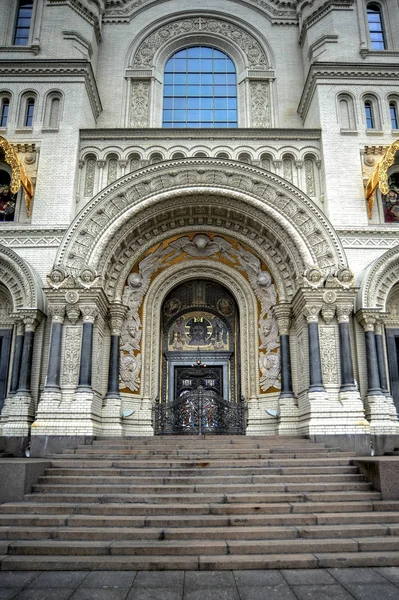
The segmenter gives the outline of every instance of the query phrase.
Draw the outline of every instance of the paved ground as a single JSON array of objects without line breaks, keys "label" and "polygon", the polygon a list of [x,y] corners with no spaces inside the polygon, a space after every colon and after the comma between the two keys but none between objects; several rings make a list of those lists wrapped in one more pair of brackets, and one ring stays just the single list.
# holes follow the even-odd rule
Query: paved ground
[{"label": "paved ground", "polygon": [[154,572],[66,571],[62,572],[40,571],[0,572],[0,600],[197,600],[348,600],[354,598],[358,600],[399,600],[399,566],[379,568],[329,569],[307,570],[289,570],[202,572],[174,571]]}]

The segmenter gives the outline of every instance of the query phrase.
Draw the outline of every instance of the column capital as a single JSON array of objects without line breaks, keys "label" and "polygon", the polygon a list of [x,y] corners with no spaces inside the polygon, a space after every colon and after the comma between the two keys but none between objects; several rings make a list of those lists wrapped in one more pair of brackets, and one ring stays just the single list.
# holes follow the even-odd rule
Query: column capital
[{"label": "column capital", "polygon": [[277,322],[279,331],[279,335],[288,335],[291,326],[292,318],[292,312],[291,305],[287,303],[276,304],[272,309],[272,312]]},{"label": "column capital", "polygon": [[101,169],[105,167],[106,162],[103,160],[97,160],[97,166]]},{"label": "column capital", "polygon": [[43,319],[44,315],[41,311],[36,309],[30,310],[23,310],[18,312],[19,317],[21,317],[25,328],[25,332],[34,332]]},{"label": "column capital", "polygon": [[93,305],[81,305],[79,307],[83,317],[83,322],[94,323],[99,313],[99,311],[97,307]]},{"label": "column capital", "polygon": [[65,305],[57,304],[52,304],[50,305],[49,306],[49,312],[51,315],[53,324],[54,323],[62,323],[64,322],[66,309]]},{"label": "column capital", "polygon": [[76,324],[80,316],[80,308],[75,304],[67,304],[66,307],[66,313],[68,318],[70,322],[74,325]]},{"label": "column capital", "polygon": [[350,314],[351,314],[353,310],[353,305],[351,304],[342,305],[344,304],[338,304],[336,310],[338,323],[349,323],[350,318]]},{"label": "column capital", "polygon": [[127,306],[120,304],[110,304],[108,311],[108,318],[111,331],[111,335],[116,335],[120,336],[121,332],[122,325],[126,315],[128,308]]},{"label": "column capital", "polygon": [[303,313],[307,323],[311,323],[313,322],[318,323],[318,320],[319,314],[322,308],[322,304],[313,304],[309,305],[305,305],[303,309]]},{"label": "column capital", "polygon": [[378,317],[379,309],[360,309],[356,314],[356,318],[357,320],[363,328],[364,332],[370,331],[374,333],[375,327]]}]

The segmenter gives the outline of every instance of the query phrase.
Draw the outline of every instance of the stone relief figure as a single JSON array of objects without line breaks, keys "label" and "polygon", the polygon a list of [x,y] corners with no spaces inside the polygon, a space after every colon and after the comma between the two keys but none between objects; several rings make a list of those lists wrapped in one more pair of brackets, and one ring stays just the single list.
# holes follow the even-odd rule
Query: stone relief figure
[{"label": "stone relief figure", "polygon": [[120,389],[128,388],[132,391],[138,391],[140,384],[141,358],[140,354],[134,356],[130,354],[122,354],[120,362],[120,378],[121,380],[119,384]]},{"label": "stone relief figure", "polygon": [[139,320],[132,317],[130,317],[123,322],[121,333],[121,350],[129,352],[140,349],[141,333],[141,325]]},{"label": "stone relief figure", "polygon": [[322,272],[317,266],[311,265],[305,270],[303,278],[303,286],[317,289],[323,287],[324,280]]},{"label": "stone relief figure", "polygon": [[217,308],[222,315],[226,316],[230,316],[233,312],[234,310],[234,306],[230,300],[226,298],[221,298],[217,303]]},{"label": "stone relief figure", "polygon": [[326,280],[325,285],[326,288],[341,288],[348,289],[353,287],[355,279],[353,272],[345,266],[341,266],[333,275],[329,275]]},{"label": "stone relief figure", "polygon": [[76,282],[79,286],[87,289],[95,286],[99,282],[100,278],[92,268],[88,267],[84,267],[80,272],[77,278],[76,277]]},{"label": "stone relief figure", "polygon": [[226,252],[231,251],[232,245],[221,237],[214,237],[213,242],[207,234],[196,234],[192,240],[187,236],[178,239],[170,243],[169,247],[174,249],[177,254],[178,255],[184,252],[193,257],[200,257],[211,256],[219,252]]},{"label": "stone relief figure", "polygon": [[58,289],[62,287],[67,287],[74,284],[74,282],[71,276],[67,276],[64,270],[58,267],[51,271],[51,272],[47,277],[47,282],[49,286],[55,289]]},{"label": "stone relief figure", "polygon": [[176,298],[172,298],[165,304],[164,308],[164,312],[166,317],[169,318],[176,314],[180,309],[181,305],[180,301]]},{"label": "stone relief figure", "polygon": [[261,341],[260,349],[265,349],[269,351],[275,349],[279,347],[279,337],[278,328],[276,320],[273,317],[269,316],[267,318],[259,321],[259,333]]},{"label": "stone relief figure", "polygon": [[170,345],[171,343],[174,350],[182,350],[187,342],[185,334],[185,320],[183,316],[177,319],[173,325],[170,336]]},{"label": "stone relief figure", "polygon": [[259,367],[261,372],[260,383],[260,387],[263,392],[265,392],[272,387],[279,389],[281,388],[281,384],[279,378],[281,368],[280,361],[280,355],[275,353],[259,352]]}]

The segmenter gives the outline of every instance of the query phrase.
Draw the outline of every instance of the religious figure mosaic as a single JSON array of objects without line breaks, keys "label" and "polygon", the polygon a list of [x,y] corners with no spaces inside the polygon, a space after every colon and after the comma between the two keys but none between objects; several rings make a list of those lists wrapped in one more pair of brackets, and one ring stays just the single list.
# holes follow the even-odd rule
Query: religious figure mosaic
[{"label": "religious figure mosaic", "polygon": [[168,350],[173,351],[192,350],[197,348],[215,351],[218,350],[228,350],[230,341],[229,338],[230,335],[226,325],[221,319],[211,313],[201,312],[190,312],[177,318],[170,327],[168,333]]}]

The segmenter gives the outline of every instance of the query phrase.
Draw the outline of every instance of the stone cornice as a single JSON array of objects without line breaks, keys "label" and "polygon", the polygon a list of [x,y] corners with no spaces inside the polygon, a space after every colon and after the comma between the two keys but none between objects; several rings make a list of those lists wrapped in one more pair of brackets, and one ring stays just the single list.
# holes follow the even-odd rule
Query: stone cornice
[{"label": "stone cornice", "polygon": [[322,132],[318,129],[296,129],[246,128],[224,129],[183,129],[146,128],[124,129],[81,129],[81,141],[98,140],[110,140],[114,139],[120,141],[121,139],[126,140],[162,140],[168,139],[175,140],[179,139],[188,140],[206,140],[215,139],[219,140],[224,139],[230,141],[247,139],[248,140],[271,140],[275,141],[282,140],[320,140]]},{"label": "stone cornice", "polygon": [[25,82],[29,76],[35,80],[39,77],[52,78],[75,78],[83,77],[94,116],[97,119],[102,110],[101,102],[96,82],[91,63],[85,60],[64,60],[54,59],[44,60],[33,59],[29,60],[0,60],[0,78],[19,77],[24,78]]},{"label": "stone cornice", "polygon": [[[274,24],[293,25],[298,26],[298,19],[295,8],[295,0],[285,2],[280,0],[234,0],[239,4],[250,10],[255,10],[270,20]],[[139,13],[154,6],[159,7],[159,5],[165,3],[166,0],[107,0],[103,20],[103,24],[112,23],[128,23]]]},{"label": "stone cornice", "polygon": [[23,247],[58,247],[68,227],[58,227],[30,225],[18,225],[14,226],[4,222],[0,228],[0,242],[3,246],[12,248]]},{"label": "stone cornice", "polygon": [[394,63],[377,64],[345,63],[316,63],[310,67],[298,108],[298,112],[304,121],[306,117],[319,80],[329,80],[327,81],[336,80],[341,86],[347,79],[352,83],[367,83],[369,86],[373,84],[373,78],[380,85],[383,80],[397,80],[399,76],[399,65]]}]

